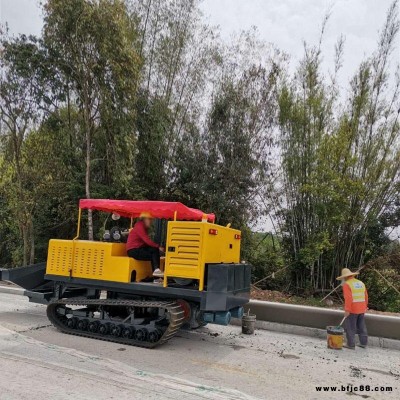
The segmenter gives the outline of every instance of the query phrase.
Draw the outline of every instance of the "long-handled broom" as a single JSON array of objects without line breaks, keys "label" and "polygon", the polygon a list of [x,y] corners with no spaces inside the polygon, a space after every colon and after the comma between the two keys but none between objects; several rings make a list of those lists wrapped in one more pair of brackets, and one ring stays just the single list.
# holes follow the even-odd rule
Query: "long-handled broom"
[{"label": "long-handled broom", "polygon": [[347,317],[346,316],[344,317],[343,318],[339,325],[334,328],[340,328],[344,322]]}]

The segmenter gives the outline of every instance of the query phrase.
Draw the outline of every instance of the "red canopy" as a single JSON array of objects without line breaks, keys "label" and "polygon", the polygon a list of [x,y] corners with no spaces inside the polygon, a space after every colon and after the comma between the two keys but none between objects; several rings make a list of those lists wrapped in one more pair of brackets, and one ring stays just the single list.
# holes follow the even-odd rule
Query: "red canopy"
[{"label": "red canopy", "polygon": [[81,199],[78,206],[82,209],[89,209],[102,211],[116,213],[124,217],[133,218],[139,217],[142,212],[149,212],[154,218],[173,219],[176,211],[176,220],[191,220],[198,221],[203,219],[204,214],[209,222],[215,222],[215,214],[207,214],[198,209],[190,208],[178,202],[148,201],[115,200],[101,199]]}]

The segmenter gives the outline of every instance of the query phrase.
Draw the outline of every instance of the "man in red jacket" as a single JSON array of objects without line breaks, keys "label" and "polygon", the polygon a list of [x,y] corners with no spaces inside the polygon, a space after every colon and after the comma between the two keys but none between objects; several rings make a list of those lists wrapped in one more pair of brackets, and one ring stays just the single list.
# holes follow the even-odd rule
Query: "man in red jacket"
[{"label": "man in red jacket", "polygon": [[140,261],[151,261],[153,276],[162,277],[163,273],[160,269],[160,251],[164,251],[165,249],[150,239],[148,231],[152,223],[152,217],[150,213],[144,212],[140,215],[140,219],[131,230],[127,240],[126,247],[128,256]]},{"label": "man in red jacket", "polygon": [[368,294],[364,283],[354,277],[359,273],[357,272],[353,272],[347,268],[343,268],[341,275],[336,280],[342,280],[344,298],[345,300],[345,326],[347,343],[345,347],[351,349],[355,349],[355,335],[358,334],[360,342],[360,347],[364,348],[367,346],[368,336],[365,321],[365,314],[368,304]]}]

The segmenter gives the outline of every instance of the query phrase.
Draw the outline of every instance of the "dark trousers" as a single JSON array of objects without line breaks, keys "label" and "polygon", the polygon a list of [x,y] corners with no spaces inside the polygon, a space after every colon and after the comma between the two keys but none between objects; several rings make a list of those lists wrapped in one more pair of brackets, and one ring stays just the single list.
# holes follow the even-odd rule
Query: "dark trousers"
[{"label": "dark trousers", "polygon": [[128,256],[137,260],[144,261],[151,261],[151,264],[153,272],[158,268],[160,267],[160,253],[158,248],[150,247],[140,247],[142,248],[137,248],[128,250],[127,252]]},{"label": "dark trousers", "polygon": [[361,345],[366,346],[368,341],[368,335],[365,322],[365,314],[350,314],[345,321],[345,327],[347,342],[347,346],[351,347],[355,347],[355,335],[358,334]]}]

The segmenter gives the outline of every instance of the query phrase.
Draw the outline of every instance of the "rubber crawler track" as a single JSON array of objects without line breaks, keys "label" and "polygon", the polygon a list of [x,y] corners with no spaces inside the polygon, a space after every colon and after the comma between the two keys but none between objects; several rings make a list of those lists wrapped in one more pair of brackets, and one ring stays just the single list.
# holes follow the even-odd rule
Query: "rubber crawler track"
[{"label": "rubber crawler track", "polygon": [[[148,348],[153,348],[166,342],[176,334],[185,321],[184,311],[180,304],[168,301],[124,300],[108,300],[94,299],[73,298],[69,299],[54,300],[47,306],[47,315],[51,323],[59,330],[64,333],[91,338],[118,343],[126,345],[131,345]],[[157,342],[140,341],[133,339],[129,339],[121,337],[117,337],[110,335],[105,335],[69,328],[64,324],[57,314],[56,310],[59,305],[66,306],[101,306],[146,307],[165,309],[169,315],[169,324],[164,333]]]}]

